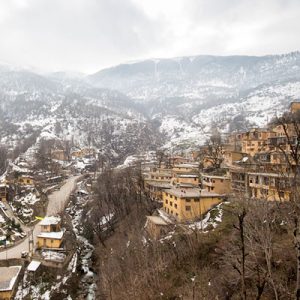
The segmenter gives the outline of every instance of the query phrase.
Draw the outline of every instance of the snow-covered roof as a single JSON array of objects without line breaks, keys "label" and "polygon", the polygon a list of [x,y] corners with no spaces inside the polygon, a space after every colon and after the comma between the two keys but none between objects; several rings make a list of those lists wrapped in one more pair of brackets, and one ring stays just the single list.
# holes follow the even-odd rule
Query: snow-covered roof
[{"label": "snow-covered roof", "polygon": [[57,232],[41,232],[37,237],[41,238],[56,239],[62,239],[64,234],[64,231],[61,231]]},{"label": "snow-covered roof", "polygon": [[55,225],[59,224],[61,220],[60,217],[50,216],[49,217],[45,217],[40,223],[40,225],[44,226],[51,225]]},{"label": "snow-covered roof", "polygon": [[16,282],[18,276],[20,272],[22,267],[20,266],[13,266],[9,267],[0,267],[0,291],[11,291],[13,288]]},{"label": "snow-covered roof", "polygon": [[199,176],[195,174],[182,174],[180,175],[176,175],[180,178],[198,178]]},{"label": "snow-covered roof", "polygon": [[174,168],[198,168],[199,164],[189,163],[185,163],[183,164],[179,164],[174,166]]},{"label": "snow-covered roof", "polygon": [[207,178],[218,179],[229,180],[230,178],[226,176],[212,175],[205,174],[201,174],[203,178],[204,177]]},{"label": "snow-covered roof", "polygon": [[39,267],[41,263],[41,262],[33,260],[28,266],[27,269],[29,271],[35,272]]}]

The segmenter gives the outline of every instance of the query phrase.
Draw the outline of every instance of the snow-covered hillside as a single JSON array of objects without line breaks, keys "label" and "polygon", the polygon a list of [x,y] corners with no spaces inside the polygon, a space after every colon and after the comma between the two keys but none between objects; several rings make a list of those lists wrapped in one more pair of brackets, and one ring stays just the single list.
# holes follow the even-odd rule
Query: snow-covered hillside
[{"label": "snow-covered hillside", "polygon": [[236,120],[243,119],[244,128],[251,126],[264,126],[273,117],[282,113],[288,106],[290,102],[300,99],[300,52],[294,52],[289,54],[258,57],[244,56],[232,56],[226,57],[206,56],[183,57],[171,59],[156,59],[121,65],[101,71],[86,78],[89,82],[95,86],[108,88],[114,86],[140,104],[145,114],[154,119],[161,124],[160,131],[166,134],[174,144],[200,144],[204,142],[212,127],[218,126],[221,130],[225,132],[233,128]]},{"label": "snow-covered hillside", "polygon": [[209,56],[181,57],[183,58],[150,60],[116,66],[87,77],[79,76],[69,76],[59,73],[43,75],[6,66],[0,66],[0,142],[13,149],[25,141],[26,148],[31,140],[37,143],[41,138],[71,140],[79,146],[91,144],[105,152],[111,158],[123,158],[138,151],[152,150],[162,143],[167,147],[175,147],[179,145],[185,148],[203,143],[211,132],[211,128],[219,127],[221,131],[244,130],[252,126],[264,126],[271,118],[287,109],[290,102],[300,99],[300,52],[283,55],[258,57],[240,56],[223,57]]}]

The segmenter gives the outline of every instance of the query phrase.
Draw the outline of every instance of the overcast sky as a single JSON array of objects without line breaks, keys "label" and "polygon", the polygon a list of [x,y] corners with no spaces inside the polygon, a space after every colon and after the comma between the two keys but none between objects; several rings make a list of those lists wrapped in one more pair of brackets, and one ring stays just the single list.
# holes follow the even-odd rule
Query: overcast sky
[{"label": "overcast sky", "polygon": [[300,50],[300,0],[0,0],[0,60],[10,64],[33,67],[43,70],[70,70],[90,73],[106,67],[129,61],[147,58],[207,54],[223,55],[238,54],[257,55],[283,53]]}]

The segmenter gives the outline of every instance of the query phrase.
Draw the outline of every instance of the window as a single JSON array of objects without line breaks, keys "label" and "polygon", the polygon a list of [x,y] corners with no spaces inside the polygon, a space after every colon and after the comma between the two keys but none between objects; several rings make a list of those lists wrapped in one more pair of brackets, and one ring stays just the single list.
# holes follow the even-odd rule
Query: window
[{"label": "window", "polygon": [[172,194],[171,196],[170,194],[170,198],[173,198]]},{"label": "window", "polygon": [[170,206],[173,206],[173,202],[170,201]]},{"label": "window", "polygon": [[222,182],[225,180],[221,179],[221,183]]},{"label": "window", "polygon": [[186,199],[186,202],[191,202],[191,199]]},{"label": "window", "polygon": [[199,202],[201,200],[199,198],[195,198],[194,200],[195,202]]},{"label": "window", "polygon": [[185,207],[186,211],[191,211],[191,206],[187,206]]},{"label": "window", "polygon": [[177,200],[177,197],[175,195],[175,200]]},{"label": "window", "polygon": [[211,187],[211,190],[214,190],[214,187]]},{"label": "window", "polygon": [[174,204],[175,209],[177,209],[177,204]]},{"label": "window", "polygon": [[194,181],[197,181],[197,178],[194,178]]},{"label": "window", "polygon": [[166,198],[165,203],[168,204],[168,200]]}]

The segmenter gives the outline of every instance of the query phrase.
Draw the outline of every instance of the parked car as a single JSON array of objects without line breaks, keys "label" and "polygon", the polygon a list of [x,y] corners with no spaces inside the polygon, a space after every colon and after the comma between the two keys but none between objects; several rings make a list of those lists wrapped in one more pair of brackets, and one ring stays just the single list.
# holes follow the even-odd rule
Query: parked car
[{"label": "parked car", "polygon": [[26,251],[22,251],[21,254],[21,258],[26,258],[28,256],[28,252]]}]

